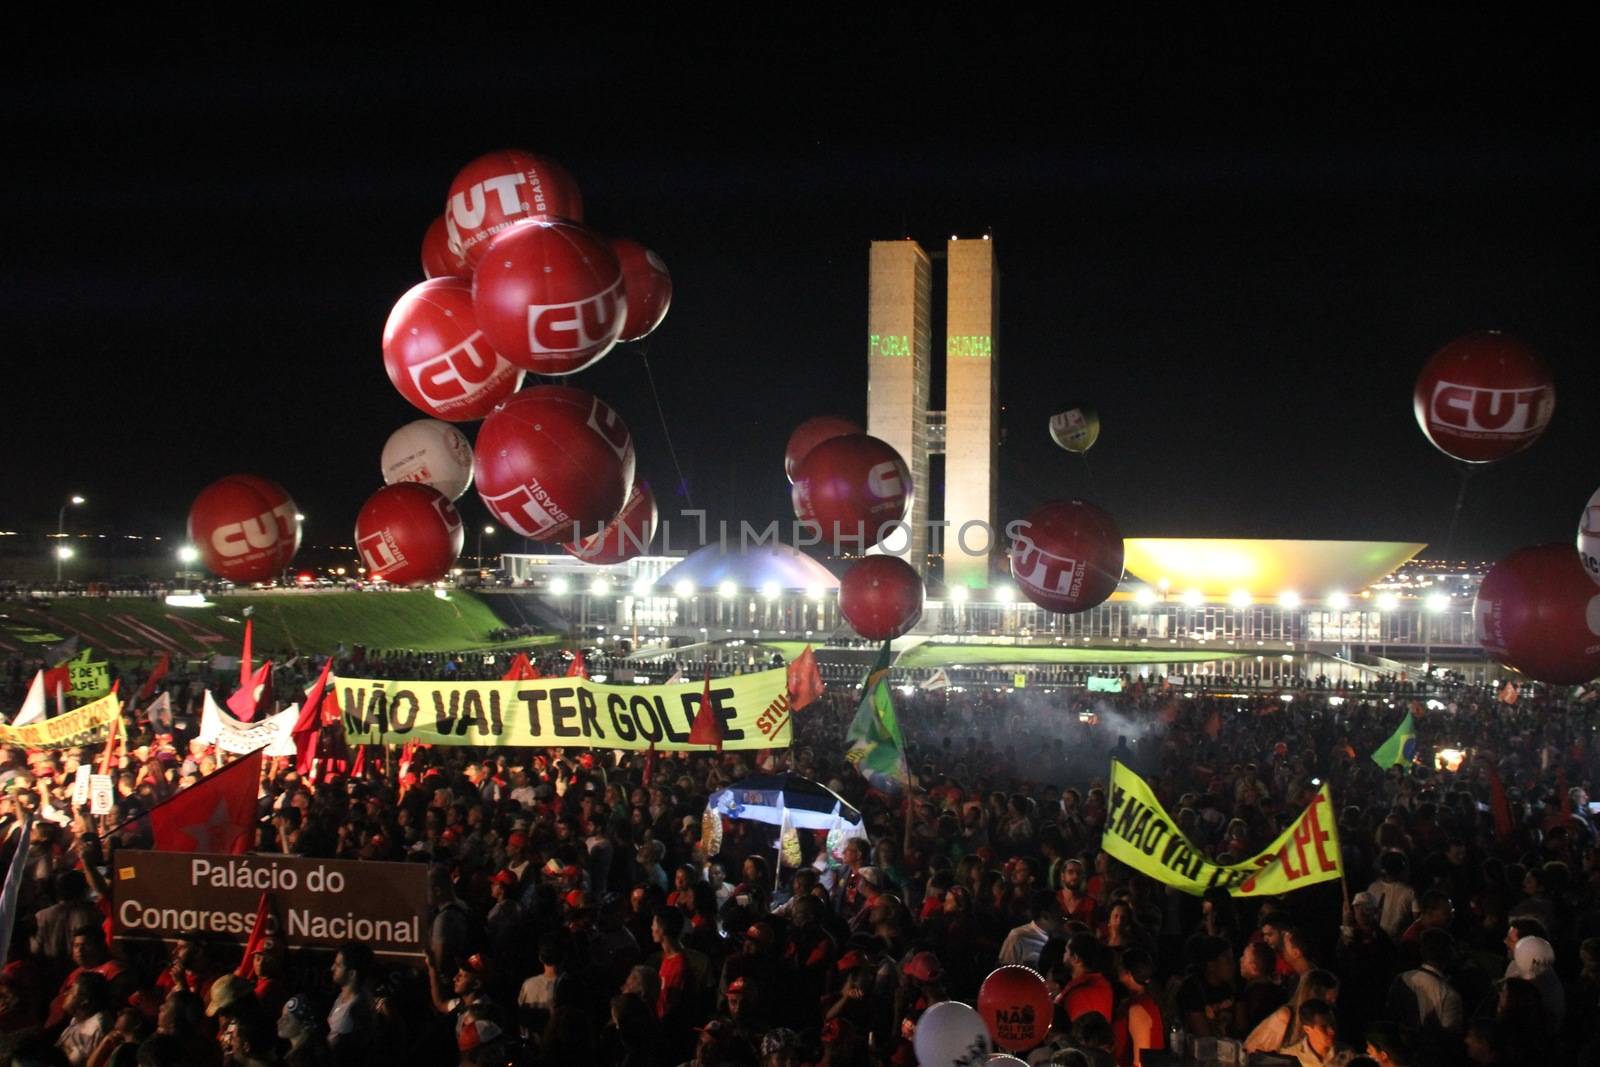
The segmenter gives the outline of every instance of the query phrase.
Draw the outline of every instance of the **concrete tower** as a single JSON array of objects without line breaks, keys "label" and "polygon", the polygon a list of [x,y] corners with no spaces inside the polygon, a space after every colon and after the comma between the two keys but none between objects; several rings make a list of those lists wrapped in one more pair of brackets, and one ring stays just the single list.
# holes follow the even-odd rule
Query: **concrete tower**
[{"label": "concrete tower", "polygon": [[893,446],[910,466],[914,488],[913,506],[907,520],[913,533],[908,545],[902,533],[891,534],[887,545],[922,574],[926,572],[929,471],[927,432],[931,358],[931,314],[932,272],[929,256],[917,242],[909,240],[872,242],[869,255],[867,432]]},{"label": "concrete tower", "polygon": [[999,279],[992,239],[950,239],[945,259],[947,272],[945,443],[944,542],[944,579],[947,586],[987,587],[990,551],[1003,545],[1003,533],[997,525],[997,476],[999,433],[997,314]]}]

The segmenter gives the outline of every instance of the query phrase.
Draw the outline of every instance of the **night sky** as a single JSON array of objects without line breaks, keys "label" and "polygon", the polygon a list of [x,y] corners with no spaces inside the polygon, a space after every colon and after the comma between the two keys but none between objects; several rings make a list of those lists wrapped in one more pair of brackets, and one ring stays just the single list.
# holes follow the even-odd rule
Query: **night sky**
[{"label": "night sky", "polygon": [[[623,412],[666,514],[692,504],[728,520],[790,518],[781,452],[791,426],[814,413],[865,417],[866,250],[871,239],[994,235],[1001,267],[1002,521],[1057,495],[1087,495],[1113,510],[1126,533],[1445,540],[1457,469],[1422,438],[1410,411],[1411,382],[1430,352],[1467,329],[1498,326],[1531,342],[1556,368],[1559,404],[1549,434],[1531,450],[1474,477],[1455,547],[1488,558],[1525,543],[1567,539],[1600,476],[1600,300],[1594,64],[1576,27],[1454,23],[1448,26],[1213,24],[1201,35],[987,20],[933,22],[911,40],[874,25],[581,24],[541,15],[468,28],[435,8],[426,23],[299,27],[249,39],[192,25],[173,37],[103,26],[98,40],[13,39],[4,69],[4,201],[11,206],[4,261],[3,522],[12,529],[47,529],[68,492],[92,499],[74,521],[112,532],[179,536],[190,499],[213,478],[243,470],[282,481],[308,516],[307,543],[345,543],[360,504],[380,483],[377,454],[392,429],[419,416],[388,384],[378,344],[390,305],[421,277],[417,247],[457,168],[484,150],[520,146],[561,159],[581,183],[591,225],[650,244],[672,268],[677,298],[647,350],[689,493],[683,499],[637,348],[625,345],[575,380]],[[1048,441],[1046,417],[1069,398],[1097,405],[1105,425],[1088,473]]]}]

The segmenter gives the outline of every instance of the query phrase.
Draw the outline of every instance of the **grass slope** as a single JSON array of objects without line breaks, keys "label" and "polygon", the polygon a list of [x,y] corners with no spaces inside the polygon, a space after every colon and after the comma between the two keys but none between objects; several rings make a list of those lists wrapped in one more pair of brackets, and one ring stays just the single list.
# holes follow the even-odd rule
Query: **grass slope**
[{"label": "grass slope", "polygon": [[[159,601],[135,599],[62,599],[40,609],[8,604],[0,609],[0,652],[20,652],[41,648],[75,634],[99,656],[131,660],[164,651],[190,656],[239,653],[246,606],[254,607],[254,641],[258,656],[288,649],[303,653],[329,652],[338,644],[434,651],[499,647],[488,635],[503,623],[483,601],[467,592],[453,591],[448,600],[439,600],[431,591],[381,592],[308,591],[291,594],[220,597],[204,608],[173,608]],[[511,642],[519,647],[557,640],[552,637]]]},{"label": "grass slope", "polygon": [[922,644],[906,652],[895,664],[901,667],[947,667],[955,665],[1099,664],[1176,663],[1203,662],[1234,658],[1244,653],[1195,650],[1150,650],[1078,648],[1039,646],[932,645]]}]

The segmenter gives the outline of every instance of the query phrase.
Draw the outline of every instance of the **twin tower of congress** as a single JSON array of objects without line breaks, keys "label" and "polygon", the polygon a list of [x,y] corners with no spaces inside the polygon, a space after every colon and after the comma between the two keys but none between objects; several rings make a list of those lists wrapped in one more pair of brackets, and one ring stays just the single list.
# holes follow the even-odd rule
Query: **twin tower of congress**
[{"label": "twin tower of congress", "polygon": [[[913,239],[872,242],[870,249],[868,309],[868,433],[894,446],[910,466],[915,488],[908,545],[903,534],[891,536],[886,545],[926,575],[929,554],[942,555],[946,586],[987,587],[990,551],[1003,545],[1003,530],[995,520],[999,434],[997,311],[999,277],[991,238],[952,239],[932,255]],[[935,271],[942,266],[945,295],[943,348],[945,364],[943,409],[935,409],[932,388]],[[942,512],[931,517],[944,523],[930,545],[930,464],[936,454],[944,457]]]}]

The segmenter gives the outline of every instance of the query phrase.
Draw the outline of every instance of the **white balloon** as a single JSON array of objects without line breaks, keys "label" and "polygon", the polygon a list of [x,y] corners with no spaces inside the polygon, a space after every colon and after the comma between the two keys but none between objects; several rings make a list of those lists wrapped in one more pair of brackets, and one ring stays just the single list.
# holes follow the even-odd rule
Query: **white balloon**
[{"label": "white balloon", "polygon": [[992,1056],[986,1061],[986,1065],[1000,1065],[1015,1064],[1027,1067],[1027,1062],[1015,1056],[1008,1054],[997,1054]]},{"label": "white balloon", "polygon": [[390,485],[400,482],[415,482],[431,486],[453,501],[459,499],[472,483],[474,464],[472,447],[465,435],[455,426],[439,420],[421,419],[401,427],[390,436],[382,451],[381,464],[384,483]]},{"label": "white balloon", "polygon": [[913,1043],[919,1067],[977,1067],[985,1063],[995,1050],[983,1020],[973,1008],[961,1002],[945,1001],[933,1005],[917,1019]]},{"label": "white balloon", "polygon": [[1593,581],[1600,585],[1600,489],[1590,497],[1580,521],[1577,536],[1577,549],[1586,572]]}]

